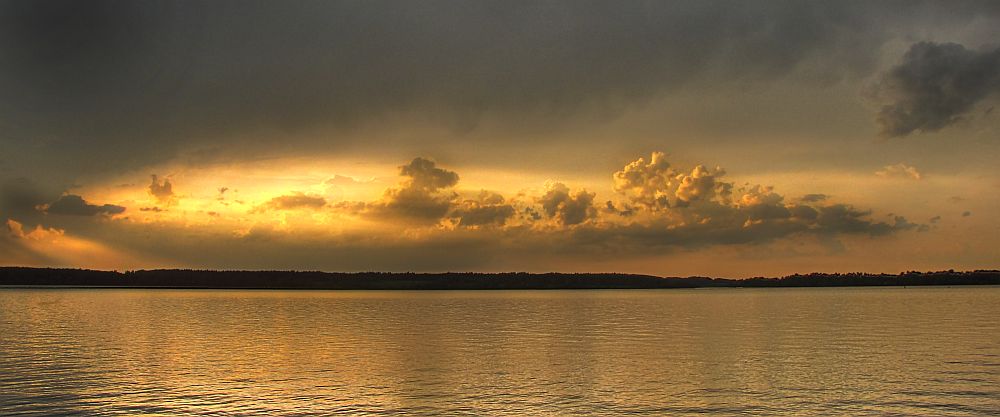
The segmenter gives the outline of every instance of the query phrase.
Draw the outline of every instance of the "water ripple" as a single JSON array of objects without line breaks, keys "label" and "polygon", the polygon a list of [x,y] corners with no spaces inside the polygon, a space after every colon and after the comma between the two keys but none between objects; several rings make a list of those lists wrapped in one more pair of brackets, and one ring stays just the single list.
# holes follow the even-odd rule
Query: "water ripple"
[{"label": "water ripple", "polygon": [[427,292],[334,292],[15,289],[0,289],[0,416],[189,416],[440,415],[749,415],[960,416],[997,415],[1000,397],[1000,288],[881,288],[717,290]]}]

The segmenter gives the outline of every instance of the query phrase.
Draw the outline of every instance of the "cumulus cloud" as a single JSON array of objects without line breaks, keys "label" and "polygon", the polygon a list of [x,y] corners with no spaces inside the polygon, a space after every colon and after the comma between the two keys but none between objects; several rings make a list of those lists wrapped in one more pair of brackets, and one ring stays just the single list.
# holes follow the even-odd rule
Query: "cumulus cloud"
[{"label": "cumulus cloud", "polygon": [[173,186],[169,179],[165,178],[161,180],[155,174],[151,176],[151,182],[147,189],[150,195],[154,197],[159,203],[169,205],[175,203],[177,198],[173,190]]},{"label": "cumulus cloud", "polygon": [[726,199],[731,192],[732,184],[716,181],[725,175],[725,171],[720,168],[710,170],[699,164],[692,170],[690,174],[678,174],[675,178],[677,181],[677,188],[673,195],[677,196],[678,204],[689,204],[701,200],[709,200],[718,195]]},{"label": "cumulus cloud", "polygon": [[283,210],[306,209],[318,209],[326,206],[327,202],[322,196],[310,195],[300,192],[293,192],[293,193],[276,197],[257,207],[252,211],[261,212],[269,210]]},{"label": "cumulus cloud", "polygon": [[877,236],[924,227],[897,216],[889,223],[872,220],[871,211],[858,209],[849,204],[830,202],[827,194],[811,193],[788,201],[771,186],[755,185],[738,186],[725,180],[726,171],[719,167],[712,169],[697,165],[689,169],[677,169],[667,161],[664,153],[655,152],[648,161],[640,157],[612,175],[614,189],[625,201],[608,200],[598,206],[594,204],[598,194],[584,190],[572,190],[563,183],[549,182],[542,194],[516,204],[497,193],[483,191],[475,198],[461,200],[451,189],[458,183],[458,174],[438,167],[430,160],[418,158],[399,168],[404,179],[398,187],[387,189],[381,200],[373,202],[345,202],[337,205],[337,209],[354,213],[417,220],[416,224],[434,224],[449,218],[459,227],[479,228],[483,227],[504,228],[512,218],[518,217],[517,225],[530,225],[545,221],[550,232],[586,229],[580,236],[596,236],[607,234],[631,243],[659,236],[664,245],[700,245],[762,242],[797,233],[830,236],[845,234]]},{"label": "cumulus cloud", "polygon": [[628,164],[621,170],[613,174],[614,190],[628,198],[631,203],[655,211],[677,206],[686,206],[699,201],[710,200],[717,195],[728,198],[732,189],[732,184],[717,181],[726,174],[721,168],[709,169],[701,165],[696,166],[689,172],[680,172],[674,169],[668,161],[665,154],[661,152],[653,152],[648,163],[642,157]]},{"label": "cumulus cloud", "polygon": [[627,196],[635,204],[651,209],[659,209],[671,207],[669,202],[671,195],[670,190],[675,188],[673,182],[674,173],[664,153],[660,152],[653,152],[648,163],[644,158],[640,158],[628,164],[621,170],[612,174],[614,190]]},{"label": "cumulus cloud", "polygon": [[515,213],[515,208],[510,204],[506,204],[503,196],[499,194],[483,190],[476,199],[470,199],[462,201],[459,206],[450,213],[450,217],[458,220],[458,225],[468,227],[495,226],[503,226]]},{"label": "cumulus cloud", "polygon": [[[399,175],[405,178],[398,187],[386,189],[381,201],[362,205],[363,211],[377,216],[398,218],[425,223],[435,223],[445,217],[457,196],[454,192],[450,193],[443,191],[454,186],[460,181],[457,173],[437,167],[435,162],[421,157],[417,157],[407,164],[399,167]],[[342,203],[339,207],[349,207],[351,203]]]},{"label": "cumulus cloud", "polygon": [[903,163],[897,163],[899,164],[885,166],[884,168],[875,172],[875,175],[885,178],[900,178],[916,180],[921,180],[923,177],[916,167],[910,166]]},{"label": "cumulus cloud", "polygon": [[[839,235],[856,235],[879,236],[906,230],[926,230],[926,226],[915,224],[900,216],[894,216],[890,223],[873,220],[871,211],[858,209],[849,204],[828,202],[829,196],[812,192],[789,202],[771,186],[753,185],[739,187],[724,180],[725,171],[719,167],[711,170],[699,165],[690,170],[680,170],[665,160],[662,153],[654,153],[649,163],[641,158],[628,164],[613,175],[616,191],[634,205],[635,214],[627,221],[595,223],[592,227],[575,230],[575,235],[581,242],[604,246],[612,242],[628,247],[645,248],[670,246],[695,247],[723,244],[761,243],[797,234],[810,234],[828,238]],[[617,214],[616,204],[608,200],[602,213]]]},{"label": "cumulus cloud", "polygon": [[65,194],[55,201],[51,203],[39,206],[39,210],[49,214],[77,216],[108,216],[123,213],[126,209],[125,207],[111,204],[95,205],[87,203],[81,196],[72,194]]},{"label": "cumulus cloud", "polygon": [[430,192],[434,192],[443,188],[451,187],[457,184],[459,177],[457,173],[436,167],[436,162],[421,157],[417,157],[408,164],[399,167],[399,175],[409,178],[405,186],[407,188],[418,189]]},{"label": "cumulus cloud", "polygon": [[795,205],[786,207],[783,203],[784,197],[774,192],[773,187],[767,186],[755,185],[745,191],[734,206],[744,212],[748,222],[752,222],[770,219],[792,218],[793,212],[789,208],[797,210],[793,213],[801,218],[809,218],[813,215],[805,209],[812,207]]},{"label": "cumulus cloud", "polygon": [[963,117],[978,103],[1000,89],[1000,48],[981,50],[971,50],[960,44],[948,43],[921,42],[912,45],[899,65],[888,71],[876,86],[876,96],[887,102],[878,112],[877,121],[882,135],[888,137],[905,136],[914,132],[935,132],[954,123]]},{"label": "cumulus cloud", "polygon": [[545,194],[537,200],[542,207],[545,214],[550,218],[554,219],[563,226],[569,226],[583,223],[596,216],[597,210],[593,203],[596,194],[581,190],[574,193],[564,183],[549,183]]}]

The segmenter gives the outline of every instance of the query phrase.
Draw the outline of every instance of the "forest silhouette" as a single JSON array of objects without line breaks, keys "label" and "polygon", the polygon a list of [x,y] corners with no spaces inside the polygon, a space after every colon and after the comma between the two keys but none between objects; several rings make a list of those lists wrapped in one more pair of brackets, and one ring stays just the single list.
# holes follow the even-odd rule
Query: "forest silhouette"
[{"label": "forest silhouette", "polygon": [[13,267],[0,267],[0,286],[41,286],[143,288],[236,289],[395,290],[484,290],[523,289],[610,289],[790,287],[901,286],[1000,285],[1000,270],[913,272],[895,274],[843,273],[824,273],[798,274],[775,278],[762,277],[735,279],[700,277],[661,277],[649,275],[614,273],[529,273],[521,272],[499,273],[400,273],[378,272],[340,273],[312,271],[235,271],[172,269],[127,271],[123,272],[80,269]]}]

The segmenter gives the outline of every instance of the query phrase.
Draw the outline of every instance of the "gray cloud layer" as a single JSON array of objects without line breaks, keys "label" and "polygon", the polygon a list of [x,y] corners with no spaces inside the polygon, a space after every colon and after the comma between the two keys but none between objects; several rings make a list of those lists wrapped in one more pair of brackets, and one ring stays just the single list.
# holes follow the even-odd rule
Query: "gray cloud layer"
[{"label": "gray cloud layer", "polygon": [[96,172],[139,167],[197,149],[205,159],[264,150],[277,154],[306,148],[335,149],[348,139],[336,134],[299,135],[317,129],[347,129],[407,114],[460,129],[471,129],[485,116],[504,118],[513,129],[534,126],[549,128],[577,114],[608,115],[690,83],[713,86],[780,79],[801,69],[826,82],[870,73],[891,28],[918,25],[930,16],[944,25],[997,16],[996,3],[830,2],[777,1],[752,3],[720,1],[660,2],[577,1],[567,2],[490,1],[362,2],[300,1],[144,2],[45,0],[4,2],[0,7],[0,121],[6,133],[0,140],[58,172]]}]

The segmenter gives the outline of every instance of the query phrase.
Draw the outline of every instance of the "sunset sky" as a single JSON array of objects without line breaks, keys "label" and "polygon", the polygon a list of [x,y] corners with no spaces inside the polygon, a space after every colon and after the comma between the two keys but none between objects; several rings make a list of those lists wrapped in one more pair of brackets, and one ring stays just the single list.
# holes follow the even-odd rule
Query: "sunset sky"
[{"label": "sunset sky", "polygon": [[8,1],[0,8],[0,265],[58,266],[112,269],[164,268],[289,269],[337,271],[598,271],[737,277],[811,272],[885,271],[1000,268],[1000,113],[1000,2],[830,2],[450,1],[142,2]]}]

